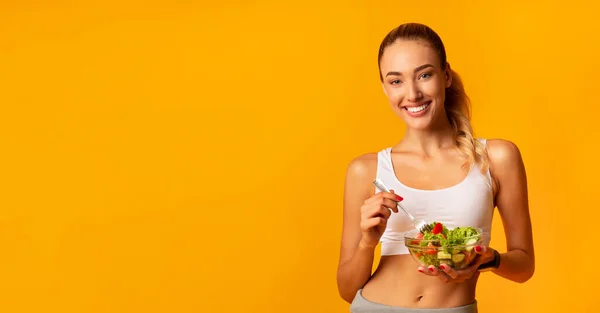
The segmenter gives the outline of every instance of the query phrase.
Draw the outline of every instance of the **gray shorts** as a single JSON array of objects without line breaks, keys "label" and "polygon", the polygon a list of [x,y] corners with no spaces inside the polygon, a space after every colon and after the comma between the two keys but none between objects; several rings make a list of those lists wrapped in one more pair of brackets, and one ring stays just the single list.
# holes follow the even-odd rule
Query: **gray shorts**
[{"label": "gray shorts", "polygon": [[384,305],[367,300],[362,295],[362,289],[359,289],[350,307],[350,312],[353,313],[478,313],[476,301],[471,304],[463,306],[450,308],[437,308],[433,309],[417,308],[408,308]]}]

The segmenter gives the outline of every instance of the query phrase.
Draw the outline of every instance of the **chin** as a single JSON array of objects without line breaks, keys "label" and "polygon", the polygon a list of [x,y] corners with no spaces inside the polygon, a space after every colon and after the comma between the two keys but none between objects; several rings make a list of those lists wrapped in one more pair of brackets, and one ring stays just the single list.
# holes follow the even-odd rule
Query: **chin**
[{"label": "chin", "polygon": [[403,114],[399,117],[404,121],[407,129],[420,130],[425,130],[433,128],[434,123],[430,116],[425,117],[427,116],[425,116],[417,118],[411,117]]},{"label": "chin", "polygon": [[407,129],[409,129],[421,131],[427,130],[432,128],[432,123],[429,122],[431,121],[409,121],[411,122],[407,123],[406,124]]}]

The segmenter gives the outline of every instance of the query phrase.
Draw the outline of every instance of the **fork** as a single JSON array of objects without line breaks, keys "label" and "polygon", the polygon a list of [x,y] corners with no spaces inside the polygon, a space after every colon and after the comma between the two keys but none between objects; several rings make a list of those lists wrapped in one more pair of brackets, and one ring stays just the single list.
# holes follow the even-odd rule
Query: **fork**
[{"label": "fork", "polygon": [[[430,224],[425,221],[426,220],[416,218],[411,215],[400,203],[401,202],[397,202],[397,207],[406,213],[412,221],[416,229],[423,233],[432,231]],[[391,192],[390,191],[380,179],[376,179],[373,183],[376,187],[383,191],[387,192]]]}]

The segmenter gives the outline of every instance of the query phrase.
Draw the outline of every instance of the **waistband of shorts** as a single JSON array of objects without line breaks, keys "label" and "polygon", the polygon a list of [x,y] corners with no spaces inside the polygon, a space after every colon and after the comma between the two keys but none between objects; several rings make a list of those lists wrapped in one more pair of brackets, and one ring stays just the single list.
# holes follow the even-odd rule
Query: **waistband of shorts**
[{"label": "waistband of shorts", "polygon": [[378,303],[365,299],[362,295],[362,289],[358,289],[355,297],[351,304],[350,309],[350,313],[478,313],[477,300],[470,304],[458,307],[446,308],[408,308],[395,306],[391,306]]}]

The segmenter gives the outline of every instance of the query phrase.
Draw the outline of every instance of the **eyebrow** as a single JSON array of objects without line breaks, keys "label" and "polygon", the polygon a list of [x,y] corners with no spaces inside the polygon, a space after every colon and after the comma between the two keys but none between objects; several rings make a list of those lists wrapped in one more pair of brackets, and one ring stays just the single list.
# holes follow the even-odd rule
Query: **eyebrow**
[{"label": "eyebrow", "polygon": [[[415,73],[429,67],[435,67],[431,64],[424,64],[414,69],[414,71]],[[388,72],[386,75],[386,77],[391,75],[395,75],[399,76],[403,75],[399,72],[393,71],[392,72]]]}]

